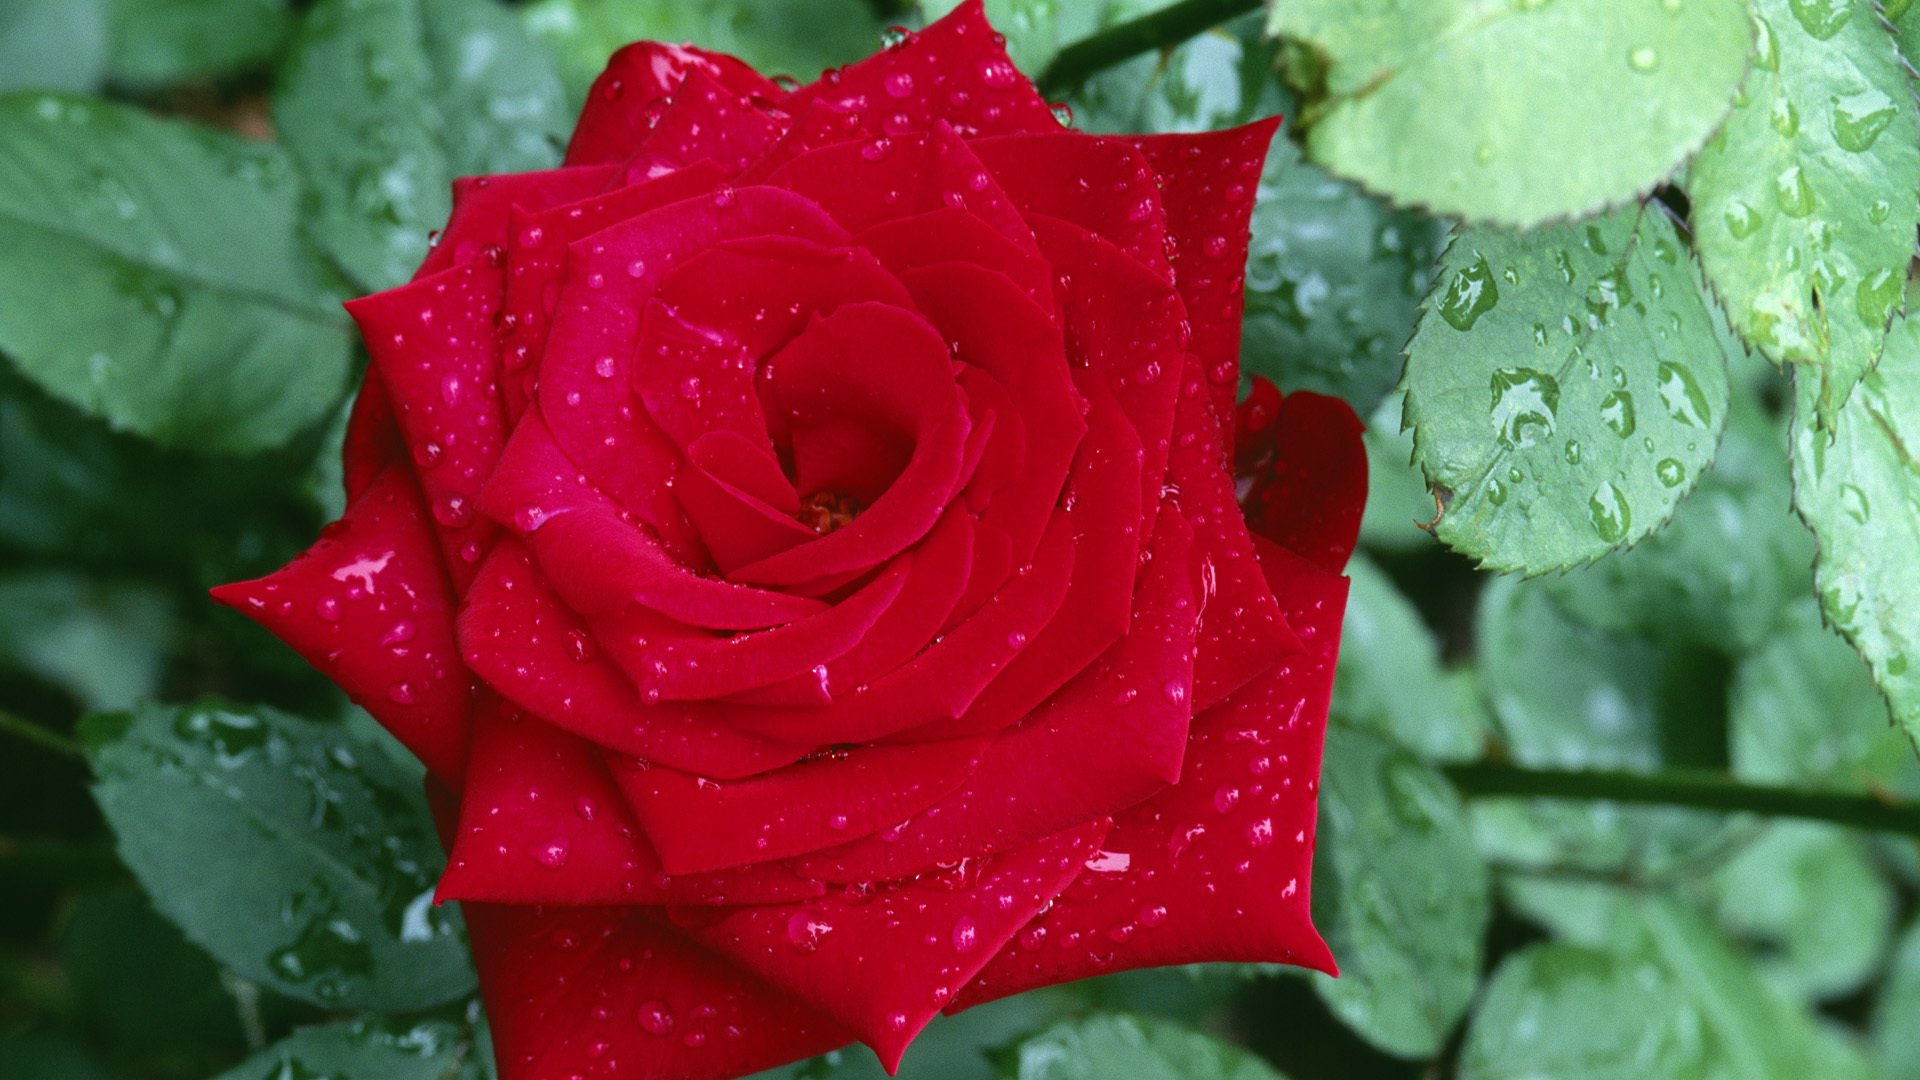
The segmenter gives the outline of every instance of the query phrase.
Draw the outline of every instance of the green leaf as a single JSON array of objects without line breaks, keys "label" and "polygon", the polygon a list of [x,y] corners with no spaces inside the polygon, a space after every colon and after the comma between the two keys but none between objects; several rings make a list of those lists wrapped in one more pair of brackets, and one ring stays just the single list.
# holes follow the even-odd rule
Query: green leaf
[{"label": "green leaf", "polygon": [[[1297,103],[1275,76],[1276,47],[1263,38],[1260,17],[1251,15],[1212,28],[1165,52],[1144,54],[1101,72],[1073,91],[1070,99],[1078,129],[1099,133],[1211,131],[1241,125],[1266,116],[1292,113]],[[1299,150],[1276,140],[1272,157],[1281,163],[1299,160]],[[1102,3],[1072,5],[1069,10],[1083,14],[1100,8]],[[1009,35],[1009,49],[1019,43],[1018,35]],[[1060,0],[1040,0],[1043,4],[1056,5]],[[1100,28],[1087,24],[1085,34]]]},{"label": "green leaf", "polygon": [[1895,897],[1891,884],[1877,871],[1863,838],[1841,827],[1785,821],[1774,823],[1715,870],[1704,891],[1704,907],[1726,934],[1754,954],[1757,971],[1776,988],[1796,998],[1825,999],[1853,992],[1875,974],[1893,935]]},{"label": "green leaf", "polygon": [[132,888],[84,892],[73,903],[60,936],[60,961],[87,1030],[99,1041],[121,1053],[161,1053],[195,1062],[203,1076],[230,1059],[244,1045],[234,1000],[221,984],[219,971],[206,954],[190,944]]},{"label": "green leaf", "polygon": [[1890,1075],[1907,1080],[1920,1074],[1920,1025],[1913,1022],[1920,1013],[1920,922],[1907,928],[1892,958],[1889,973],[1876,1001],[1872,1018],[1871,1035],[1874,1055]]},{"label": "green leaf", "polygon": [[0,7],[0,94],[19,89],[86,91],[96,89],[105,76],[109,37],[106,0],[11,0]]},{"label": "green leaf", "polygon": [[10,151],[0,162],[0,346],[32,381],[122,429],[203,452],[247,452],[280,445],[324,416],[343,394],[350,356],[347,323],[296,237],[298,184],[280,150],[198,126],[154,119],[128,108],[75,98],[19,94],[0,99],[0,143]]},{"label": "green leaf", "polygon": [[1108,1080],[1117,1076],[1135,1080],[1284,1080],[1278,1072],[1244,1050],[1201,1033],[1149,1017],[1110,1014],[1062,1023],[1004,1052],[999,1066],[1002,1080]]},{"label": "green leaf", "polygon": [[1871,0],[1754,0],[1757,62],[1732,115],[1695,161],[1687,181],[1699,258],[1740,333],[1775,362],[1810,365],[1819,374],[1819,414],[1825,423],[1881,354],[1890,315],[1900,308],[1920,210],[1920,117],[1906,67]]},{"label": "green leaf", "polygon": [[612,52],[636,39],[686,43],[737,56],[764,72],[811,80],[825,68],[849,64],[879,49],[882,26],[866,0],[816,0],[801,5],[786,0],[713,0],[697,4],[676,0],[536,0],[520,12],[525,28],[552,51],[572,101],[580,104]]},{"label": "green leaf", "polygon": [[1395,390],[1383,398],[1370,417],[1363,438],[1368,467],[1368,493],[1360,532],[1361,545],[1371,550],[1397,552],[1426,549],[1433,544],[1432,535],[1422,527],[1436,516],[1436,507],[1422,471],[1413,461],[1414,441],[1411,429],[1403,429],[1404,394]]},{"label": "green leaf", "polygon": [[[1008,53],[1020,70],[1037,78],[1062,48],[1114,24],[1134,19],[1171,5],[1175,0],[985,0],[986,15],[996,30],[1005,37]],[[960,0],[917,0],[916,5],[927,22],[940,17],[957,7]],[[1160,128],[1137,128],[1142,131]]]},{"label": "green leaf", "polygon": [[96,1061],[88,1051],[75,1043],[49,1037],[29,1034],[0,1034],[0,1075],[38,1080],[122,1080],[116,1074]]},{"label": "green leaf", "polygon": [[1458,1072],[1462,1080],[1517,1080],[1534,1077],[1577,1080],[1653,1077],[1693,1080],[1795,1080],[1830,1075],[1832,1043],[1808,1014],[1775,998],[1750,967],[1697,915],[1670,901],[1652,900],[1623,908],[1607,949],[1565,944],[1533,946],[1507,958],[1496,972],[1470,1025]]},{"label": "green leaf", "polygon": [[214,1080],[333,1080],[450,1080],[490,1073],[490,1063],[481,1062],[479,1040],[474,1032],[444,1021],[410,1021],[391,1018],[370,1018],[304,1029],[257,1054]]},{"label": "green leaf", "polygon": [[1780,625],[1791,603],[1810,592],[1813,544],[1791,513],[1791,487],[1783,426],[1748,392],[1733,394],[1726,433],[1711,467],[1665,528],[1632,550],[1620,552],[1554,582],[1555,599],[1584,623],[1612,631],[1652,636],[1663,641],[1710,645],[1731,655],[1745,654]]},{"label": "green leaf", "polygon": [[1438,773],[1378,734],[1337,723],[1329,727],[1314,875],[1314,918],[1342,966],[1340,978],[1314,977],[1314,987],[1333,1012],[1360,1035],[1388,1052],[1409,1058],[1437,1054],[1471,1001],[1478,979],[1490,911],[1487,872],[1475,849],[1459,798]]},{"label": "green leaf", "polygon": [[167,656],[176,636],[178,617],[170,597],[153,585],[54,571],[0,573],[0,608],[9,614],[0,624],[0,668],[25,671],[65,689],[88,711],[120,709],[157,692]]},{"label": "green leaf", "polygon": [[1454,237],[1407,353],[1407,418],[1415,429],[1416,456],[1431,483],[1451,493],[1435,532],[1445,543],[1491,568],[1535,574],[1589,562],[1616,547],[1633,544],[1664,522],[1711,461],[1728,408],[1727,358],[1717,322],[1673,224],[1659,206],[1634,206],[1590,223],[1551,226],[1519,235],[1489,229],[1465,230]]},{"label": "green leaf", "polygon": [[379,747],[350,738],[341,730],[263,708],[242,709],[208,702],[89,717],[80,732],[96,775],[95,797],[118,839],[121,855],[161,910],[200,945],[237,973],[283,993],[330,1007],[396,1010],[422,1007],[455,998],[474,985],[457,914],[431,903],[441,856],[417,781]]},{"label": "green leaf", "polygon": [[[937,1077],[941,1080],[991,1080],[994,1073],[988,1054],[1061,1018],[1076,1004],[1065,988],[1026,993],[980,1006],[952,1016],[938,1015],[907,1051],[899,1075]],[[857,1046],[835,1051],[813,1059],[757,1074],[755,1080],[885,1080],[888,1074],[874,1055]]]},{"label": "green leaf", "polygon": [[1920,768],[1908,739],[1888,724],[1887,708],[1861,658],[1841,637],[1821,624],[1817,602],[1807,596],[1791,608],[1785,625],[1738,663],[1729,692],[1731,765],[1736,776],[1756,782],[1780,784],[1813,783],[1826,788],[1853,791],[1894,791],[1920,795]]},{"label": "green leaf", "polygon": [[1318,102],[1306,145],[1312,159],[1398,201],[1473,220],[1528,226],[1619,204],[1652,189],[1705,141],[1725,115],[1747,66],[1751,32],[1742,0],[1569,0],[1491,4],[1483,0],[1279,0],[1271,5],[1271,32],[1307,43],[1325,67],[1324,100]]},{"label": "green leaf", "polygon": [[449,184],[460,176],[544,169],[558,164],[571,120],[550,54],[529,39],[514,16],[490,0],[323,0],[304,16],[283,69],[273,105],[279,133],[317,193],[307,225],[314,242],[364,288],[385,288],[406,280],[427,251],[429,233],[442,227],[450,210]]},{"label": "green leaf", "polygon": [[1477,686],[1467,674],[1442,667],[1439,644],[1412,604],[1371,559],[1357,553],[1346,568],[1350,583],[1332,710],[1342,720],[1383,733],[1428,761],[1472,761],[1483,755],[1484,721]]},{"label": "green leaf", "polygon": [[141,85],[157,85],[201,77],[225,75],[262,65],[271,58],[285,40],[294,23],[287,0],[110,0],[113,27],[111,71],[114,80]]},{"label": "green leaf", "polygon": [[1920,595],[1920,560],[1907,556],[1920,549],[1920,409],[1920,319],[1901,317],[1895,321],[1881,365],[1866,377],[1835,418],[1830,435],[1811,423],[1819,393],[1816,379],[1796,377],[1798,412],[1794,450],[1795,506],[1820,543],[1814,573],[1826,620],[1848,638],[1864,657],[1895,718],[1911,736],[1920,737]]}]

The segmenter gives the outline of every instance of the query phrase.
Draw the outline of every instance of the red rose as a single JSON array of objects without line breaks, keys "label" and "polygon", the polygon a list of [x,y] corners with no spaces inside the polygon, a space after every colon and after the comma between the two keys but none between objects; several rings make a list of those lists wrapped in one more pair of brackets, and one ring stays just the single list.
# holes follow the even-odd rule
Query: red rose
[{"label": "red rose", "polygon": [[[446,231],[412,283],[350,304],[373,358],[346,441],[347,512],[312,549],[276,575],[216,592],[306,655],[419,755],[458,816],[440,896],[465,903],[503,1077],[730,1077],[862,1040],[891,1067],[930,1016],[1046,984],[1132,967],[1215,960],[1333,965],[1307,914],[1316,782],[1352,532],[1365,478],[1351,471],[1285,506],[1306,524],[1259,542],[1244,527],[1228,465],[1248,211],[1275,120],[1213,134],[1099,138],[1066,131],[1008,59],[975,0],[912,40],[792,91],[728,57],[648,42],[620,51],[596,84],[560,170],[461,181]],[[1296,474],[1357,454],[1356,425],[1282,444]]]}]

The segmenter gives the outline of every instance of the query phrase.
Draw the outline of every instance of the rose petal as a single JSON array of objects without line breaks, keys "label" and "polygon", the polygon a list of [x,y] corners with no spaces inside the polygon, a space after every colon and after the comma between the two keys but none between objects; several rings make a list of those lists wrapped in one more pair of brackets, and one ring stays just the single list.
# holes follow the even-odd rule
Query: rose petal
[{"label": "rose petal", "polygon": [[726,1080],[825,1052],[852,1040],[840,1025],[631,908],[532,908],[469,903],[464,907],[502,1080],[549,1080],[615,1069],[624,1080]]},{"label": "rose petal", "polygon": [[1252,529],[1334,573],[1345,567],[1357,541],[1367,490],[1367,459],[1361,438],[1365,425],[1341,399],[1300,390],[1283,398],[1273,427],[1274,461],[1264,483],[1257,482],[1246,503]]},{"label": "rose petal", "polygon": [[689,928],[687,935],[842,1023],[873,1049],[890,1072],[915,1035],[1019,928],[1077,877],[1108,829],[1102,819],[960,870],[954,882],[932,877],[833,894],[803,904],[756,907],[737,911],[714,924]]},{"label": "rose petal", "polygon": [[729,173],[736,173],[765,152],[785,133],[787,124],[746,95],[732,91],[707,72],[694,69],[668,99],[653,128],[626,167],[627,182],[638,182],[699,161],[712,161]]},{"label": "rose petal", "polygon": [[1118,817],[1101,858],[968,987],[954,1006],[956,1010],[1043,985],[1139,967],[1214,961],[1279,961],[1333,973],[1333,960],[1311,923],[1309,893],[1320,755],[1347,582],[1274,545],[1260,542],[1260,556],[1274,591],[1288,599],[1287,617],[1299,627],[1312,652],[1273,669],[1224,703],[1196,718],[1180,784]]},{"label": "rose petal", "polygon": [[506,246],[513,209],[532,211],[585,198],[601,191],[622,172],[611,165],[591,165],[532,172],[457,178],[453,183],[453,208],[449,220],[415,274],[416,279],[434,275],[452,267],[480,260],[488,248]]},{"label": "rose petal", "polygon": [[651,131],[664,99],[694,72],[699,72],[721,87],[744,96],[777,97],[778,88],[736,58],[691,47],[642,40],[622,48],[611,57],[605,70],[596,78],[567,149],[566,164],[623,163],[638,150]]},{"label": "rose petal", "polygon": [[1013,135],[974,141],[969,144],[1024,216],[1052,218],[1073,224],[1119,249],[1161,281],[1171,284],[1174,278],[1167,254],[1167,223],[1156,178],[1143,154],[1125,139],[1094,136],[1056,130],[1043,135]]},{"label": "rose petal", "polygon": [[407,448],[393,413],[392,405],[375,369],[369,367],[359,392],[350,409],[342,448],[343,484],[348,503],[356,500],[385,470],[408,461]]},{"label": "rose petal", "polygon": [[942,209],[963,210],[1027,253],[1037,252],[1032,234],[1016,207],[966,141],[945,123],[937,123],[925,134],[830,145],[800,155],[773,170],[766,182],[809,197],[850,232],[861,232],[900,218],[918,216]]},{"label": "rose petal", "polygon": [[216,600],[249,616],[287,643],[376,718],[440,778],[457,779],[464,767],[470,724],[469,678],[459,663],[454,638],[453,600],[422,499],[403,467],[390,467],[369,485],[309,549],[285,567],[262,579],[220,586],[211,591]]}]

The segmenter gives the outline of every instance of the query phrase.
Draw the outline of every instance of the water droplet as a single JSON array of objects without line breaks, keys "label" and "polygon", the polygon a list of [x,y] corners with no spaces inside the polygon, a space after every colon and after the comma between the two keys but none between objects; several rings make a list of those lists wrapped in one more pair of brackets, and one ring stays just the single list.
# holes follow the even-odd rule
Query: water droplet
[{"label": "water droplet", "polygon": [[1530,368],[1514,367],[1497,369],[1491,376],[1491,417],[1502,441],[1509,446],[1523,448],[1533,446],[1537,439],[1551,435],[1554,430],[1560,390],[1557,381],[1551,376]]},{"label": "water droplet", "polygon": [[1670,488],[1677,487],[1685,480],[1686,474],[1685,466],[1675,458],[1664,458],[1656,466],[1656,475],[1663,485]]},{"label": "water droplet", "polygon": [[1866,525],[1870,516],[1870,506],[1868,498],[1864,491],[1856,485],[1842,483],[1839,488],[1842,506],[1845,512],[1859,524]]},{"label": "water droplet", "polygon": [[1698,428],[1707,428],[1711,424],[1712,412],[1704,393],[1693,377],[1685,368],[1670,362],[1662,362],[1658,369],[1658,390],[1663,404],[1670,415],[1681,423]]},{"label": "water droplet", "polygon": [[1769,108],[1769,122],[1782,137],[1791,138],[1798,133],[1800,126],[1798,110],[1789,99],[1783,96],[1774,100]]},{"label": "water droplet", "polygon": [[1630,392],[1617,390],[1607,394],[1602,400],[1600,406],[1600,415],[1603,422],[1612,432],[1623,439],[1632,435],[1636,429],[1636,418],[1633,400]]},{"label": "water droplet", "polygon": [[881,34],[881,43],[883,48],[890,50],[900,48],[913,40],[914,34],[904,27],[895,25],[884,28]]},{"label": "water droplet", "polygon": [[888,95],[896,99],[903,99],[912,95],[914,88],[914,80],[910,73],[903,71],[896,71],[887,75],[883,81],[883,88]]},{"label": "water droplet", "polygon": [[319,618],[329,622],[339,621],[342,616],[341,606],[335,597],[322,597],[315,603],[315,611]]},{"label": "water droplet", "polygon": [[1564,446],[1564,458],[1569,465],[1579,465],[1582,459],[1582,447],[1578,440],[1569,439]]},{"label": "water droplet", "polygon": [[1444,295],[1439,303],[1439,311],[1449,324],[1462,331],[1470,330],[1480,317],[1493,308],[1498,302],[1498,290],[1486,261],[1483,257],[1455,272]]},{"label": "water droplet", "polygon": [[789,916],[786,928],[786,935],[790,945],[798,951],[810,953],[818,950],[824,939],[833,929],[832,925],[817,914],[800,910]]},{"label": "water droplet", "polygon": [[1724,219],[1730,234],[1737,239],[1747,238],[1757,231],[1760,225],[1760,217],[1747,203],[1735,201],[1729,205],[1724,215]]},{"label": "water droplet", "polygon": [[616,363],[614,357],[606,355],[600,357],[595,361],[594,368],[596,374],[602,378],[612,378],[616,372]]},{"label": "water droplet", "polygon": [[1793,165],[1782,171],[1775,179],[1775,196],[1781,211],[1791,217],[1805,217],[1813,211],[1815,201],[1813,191],[1799,165]]},{"label": "water droplet", "polygon": [[1853,0],[1790,0],[1790,8],[1797,21],[1814,37],[1820,40],[1826,40],[1834,36],[1853,14]]},{"label": "water droplet", "polygon": [[980,76],[983,83],[992,89],[1003,90],[1012,88],[1019,79],[1018,72],[1007,59],[995,57],[981,61]]},{"label": "water droplet", "polygon": [[663,1001],[650,1001],[641,1005],[636,1013],[639,1026],[650,1035],[665,1036],[673,1031],[675,1024],[674,1015]]},{"label": "water droplet", "polygon": [[1009,648],[1014,649],[1019,649],[1024,647],[1028,640],[1027,634],[1019,631],[1012,631],[1006,637],[1006,641]]},{"label": "water droplet", "polygon": [[1645,73],[1654,71],[1659,66],[1659,58],[1658,53],[1652,46],[1641,46],[1633,49],[1629,55],[1630,66],[1636,71]]},{"label": "water droplet", "polygon": [[550,869],[557,869],[565,864],[570,854],[570,843],[564,838],[555,838],[533,848],[532,855],[541,865]]},{"label": "water droplet", "polygon": [[1905,282],[1904,274],[1888,267],[1882,267],[1865,278],[1857,289],[1856,298],[1860,319],[1871,330],[1878,332],[1885,329],[1892,314],[1901,301]]},{"label": "water droplet", "polygon": [[1169,703],[1182,704],[1187,699],[1187,688],[1185,683],[1177,679],[1168,681],[1162,686],[1163,695]]},{"label": "water droplet", "polygon": [[875,138],[861,145],[859,152],[862,158],[869,161],[877,161],[885,159],[892,151],[893,145],[890,139],[883,136]]},{"label": "water droplet", "polygon": [[959,952],[969,952],[978,944],[978,935],[976,925],[970,917],[962,916],[955,924],[952,930],[951,937],[954,949]]},{"label": "water droplet", "polygon": [[1590,521],[1599,537],[1610,544],[1619,542],[1626,534],[1631,524],[1631,514],[1623,494],[1615,484],[1608,481],[1595,490],[1589,501],[1589,513]]}]

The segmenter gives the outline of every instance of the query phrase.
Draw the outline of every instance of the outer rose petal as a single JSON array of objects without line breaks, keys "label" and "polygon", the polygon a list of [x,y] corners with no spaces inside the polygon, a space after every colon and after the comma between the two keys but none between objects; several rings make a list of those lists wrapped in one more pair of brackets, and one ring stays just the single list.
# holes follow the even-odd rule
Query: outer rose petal
[{"label": "outer rose petal", "polygon": [[726,1080],[827,1051],[851,1041],[851,1032],[632,908],[533,908],[470,904],[464,906],[502,1080],[558,1080],[616,1070],[621,1080]]},{"label": "outer rose petal", "polygon": [[390,467],[370,484],[311,548],[281,570],[258,580],[221,586],[211,591],[215,599],[255,619],[334,681],[444,780],[458,778],[464,767],[470,720],[469,676],[459,663],[454,638],[453,601],[425,509],[410,477],[399,467]]},{"label": "outer rose petal", "polygon": [[[1367,490],[1367,463],[1361,436],[1365,426],[1343,400],[1299,390],[1280,401],[1263,440],[1249,432],[1250,441],[1265,441],[1271,447],[1247,500],[1248,517],[1254,531],[1335,572],[1345,565],[1357,541]],[[1243,427],[1262,414],[1251,407],[1240,412]]]},{"label": "outer rose petal", "polygon": [[608,165],[593,165],[523,173],[459,178],[453,182],[453,212],[415,275],[417,279],[484,258],[488,248],[505,247],[512,212],[517,207],[529,211],[585,198],[597,193],[622,174],[619,168]]},{"label": "outer rose petal", "polygon": [[565,155],[567,164],[622,163],[636,152],[653,128],[656,107],[694,72],[700,72],[718,85],[743,96],[777,97],[779,89],[738,59],[689,46],[643,41],[626,46],[611,56],[607,68],[596,78]]},{"label": "outer rose petal", "polygon": [[407,450],[386,391],[379,379],[377,370],[369,366],[360,391],[350,409],[342,449],[343,485],[348,502],[356,500],[387,468],[407,462]]},{"label": "outer rose petal", "polygon": [[1332,958],[1310,921],[1309,891],[1320,758],[1347,581],[1263,540],[1259,555],[1274,590],[1288,600],[1286,614],[1309,644],[1310,656],[1280,665],[1196,720],[1181,783],[1118,817],[1100,859],[968,986],[954,1006],[956,1010],[1040,986],[1138,967],[1210,961],[1278,961],[1334,973]]},{"label": "outer rose petal", "polygon": [[787,130],[783,115],[768,112],[757,100],[731,90],[707,72],[695,70],[674,93],[638,151],[626,166],[627,182],[643,180],[669,170],[709,159],[732,175],[760,156]]},{"label": "outer rose petal", "polygon": [[801,904],[745,908],[712,924],[689,928],[690,936],[842,1022],[873,1049],[891,1072],[910,1042],[939,1009],[1032,917],[1081,874],[1086,861],[1107,831],[1107,821],[1092,822],[956,872],[957,882],[931,876],[868,891],[852,890]]}]

